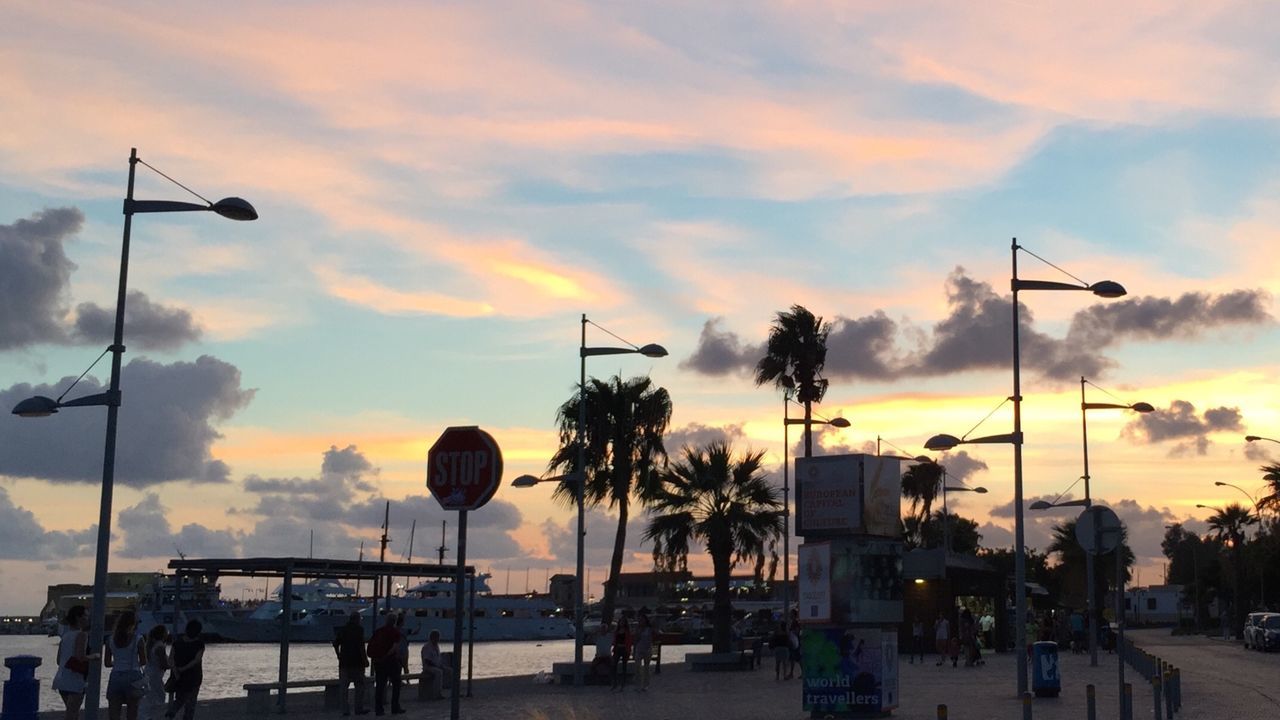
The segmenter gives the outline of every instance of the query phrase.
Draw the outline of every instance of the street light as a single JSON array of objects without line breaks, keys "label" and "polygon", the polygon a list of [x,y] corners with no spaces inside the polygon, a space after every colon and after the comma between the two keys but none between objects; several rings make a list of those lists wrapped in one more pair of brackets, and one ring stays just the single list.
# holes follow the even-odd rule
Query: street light
[{"label": "street light", "polygon": [[1267,437],[1258,436],[1254,435],[1248,435],[1244,437],[1246,441],[1251,443],[1260,440],[1280,444],[1280,440],[1275,439]]},{"label": "street light", "polygon": [[1126,295],[1126,289],[1115,281],[1105,280],[1090,284],[1077,280],[1080,284],[1018,278],[1017,253],[1022,250],[1052,267],[1056,267],[1018,244],[1015,237],[1011,243],[1011,261],[1013,381],[1013,404],[1014,490],[1015,552],[1015,580],[1018,590],[1015,596],[1015,608],[1017,615],[1015,630],[1018,645],[1017,660],[1017,690],[1020,697],[1027,689],[1027,658],[1022,649],[1026,646],[1025,627],[1025,533],[1023,513],[1023,473],[1022,452],[1023,440],[1021,423],[1020,328],[1019,292],[1025,290],[1087,291],[1104,298],[1117,298]]},{"label": "street light", "polygon": [[577,557],[576,562],[574,623],[575,627],[575,657],[574,686],[583,686],[584,606],[583,602],[585,562],[585,474],[586,382],[586,357],[631,354],[638,354],[651,358],[665,357],[668,353],[661,345],[651,344],[636,346],[628,343],[629,347],[587,347],[586,342],[586,326],[590,322],[584,312],[581,317],[579,407],[577,430],[577,471],[582,481],[577,483],[576,491],[577,519]]},{"label": "street light", "polygon": [[[1088,508],[1092,506],[1090,483],[1087,425],[1087,410],[1109,409],[1129,410],[1143,414],[1153,412],[1155,407],[1145,402],[1138,402],[1130,404],[1118,403],[1089,403],[1086,398],[1086,384],[1093,385],[1082,375],[1080,379],[1081,392],[1082,447],[1083,455],[1083,475],[1085,496],[1083,507]],[[1087,598],[1090,665],[1097,667],[1097,610],[1095,602],[1096,584],[1094,553],[1086,553]],[[1094,523],[1095,533],[1094,544],[1095,548],[1100,547],[1100,524]]]},{"label": "street light", "polygon": [[[113,343],[106,351],[112,354],[110,385],[106,392],[64,402],[40,396],[20,401],[12,412],[22,417],[42,417],[52,415],[62,407],[107,406],[107,417],[91,620],[89,639],[89,648],[101,648],[103,644],[106,607],[106,593],[118,412],[121,401],[120,379],[122,358],[125,349],[123,337],[132,215],[139,213],[161,213],[199,211],[211,211],[231,220],[244,221],[256,220],[259,216],[251,204],[237,196],[211,202],[170,178],[138,157],[136,148],[131,148],[126,196],[123,205],[124,222]],[[136,168],[139,162],[205,201],[204,204],[171,201],[137,200],[133,198]],[[92,663],[88,674],[85,703],[85,720],[96,720],[101,686],[101,664]]]},{"label": "street light", "polygon": [[[1229,487],[1235,489],[1247,497],[1253,506],[1259,523],[1258,538],[1260,538],[1265,531],[1262,510],[1258,500],[1255,496],[1236,485],[1230,483],[1219,481],[1215,481],[1215,486],[1224,487]],[[1260,586],[1260,600],[1262,608],[1266,609],[1265,594],[1265,579],[1266,561],[1264,557],[1264,561],[1259,564]],[[1263,545],[1264,551],[1267,545]]]},{"label": "street light", "polygon": [[803,425],[824,424],[839,428],[847,428],[851,426],[851,422],[842,417],[828,419],[811,417],[807,422],[804,418],[789,419],[789,405],[791,401],[791,390],[787,388],[784,392],[784,504],[784,547],[783,618],[789,622],[790,614],[790,586],[789,543],[790,527],[789,522],[790,514],[789,491],[789,426],[794,425]]}]

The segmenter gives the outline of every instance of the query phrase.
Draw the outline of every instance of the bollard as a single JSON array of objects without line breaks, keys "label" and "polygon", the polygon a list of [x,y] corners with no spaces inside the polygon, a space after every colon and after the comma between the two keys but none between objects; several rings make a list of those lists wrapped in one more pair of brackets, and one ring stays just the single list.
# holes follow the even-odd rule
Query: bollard
[{"label": "bollard", "polygon": [[1133,720],[1132,687],[1131,683],[1124,683],[1123,692],[1121,700],[1121,714],[1122,720]]},{"label": "bollard", "polygon": [[948,714],[948,709],[946,704],[938,704],[937,707],[937,720],[947,720]]},{"label": "bollard", "polygon": [[1174,705],[1172,697],[1172,671],[1166,670],[1162,677],[1162,685],[1164,693],[1164,701],[1166,716],[1166,720],[1172,720],[1174,715]]},{"label": "bollard", "polygon": [[19,655],[6,658],[4,664],[10,671],[10,678],[3,683],[3,703],[0,709],[0,720],[36,720],[38,711],[39,681],[34,677],[35,669],[42,664],[41,658],[29,655]]},{"label": "bollard", "polygon": [[1087,708],[1087,720],[1097,720],[1096,711],[1096,692],[1094,684],[1089,684],[1086,686]]},{"label": "bollard", "polygon": [[1176,709],[1179,713],[1182,707],[1181,700],[1181,690],[1180,669],[1174,667],[1173,674],[1174,700]]},{"label": "bollard", "polygon": [[1034,695],[1030,692],[1024,692],[1022,698],[1022,706],[1023,710],[1022,714],[1023,720],[1032,720],[1033,716],[1033,701]]},{"label": "bollard", "polygon": [[1153,720],[1160,720],[1162,715],[1161,708],[1161,699],[1162,689],[1160,677],[1157,677],[1152,679],[1153,715]]}]

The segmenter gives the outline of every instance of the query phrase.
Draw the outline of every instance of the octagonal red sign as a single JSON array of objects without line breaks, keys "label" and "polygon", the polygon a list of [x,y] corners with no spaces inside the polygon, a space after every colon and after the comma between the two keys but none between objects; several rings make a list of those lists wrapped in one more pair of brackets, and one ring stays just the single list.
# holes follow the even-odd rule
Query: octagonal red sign
[{"label": "octagonal red sign", "polygon": [[427,486],[431,493],[445,510],[474,510],[488,502],[495,493],[501,481],[503,462],[500,449],[491,435],[475,426],[448,427],[430,449],[428,456]]}]

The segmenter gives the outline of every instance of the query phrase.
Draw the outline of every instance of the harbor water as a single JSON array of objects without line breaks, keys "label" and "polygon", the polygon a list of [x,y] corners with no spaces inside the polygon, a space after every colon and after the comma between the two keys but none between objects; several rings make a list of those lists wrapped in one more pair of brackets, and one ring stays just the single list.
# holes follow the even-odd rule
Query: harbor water
[{"label": "harbor water", "polygon": [[[243,684],[253,682],[273,682],[278,678],[279,648],[273,644],[208,644],[204,661],[204,681],[200,695],[201,699],[245,697]],[[574,640],[476,642],[473,678],[526,675],[531,679],[540,671],[550,671],[553,662],[571,661],[574,653]],[[57,638],[37,635],[0,636],[0,658],[23,654],[40,656],[44,663],[35,671],[40,683],[40,710],[57,710],[62,708],[61,699],[49,685],[56,670]],[[290,645],[289,680],[337,678],[336,658],[332,645],[310,643]],[[411,646],[410,670],[416,673],[420,668],[420,642]],[[464,681],[466,672],[466,648],[465,643],[462,667]],[[588,657],[593,651],[592,647],[586,647]],[[443,650],[451,650],[447,642]]]}]

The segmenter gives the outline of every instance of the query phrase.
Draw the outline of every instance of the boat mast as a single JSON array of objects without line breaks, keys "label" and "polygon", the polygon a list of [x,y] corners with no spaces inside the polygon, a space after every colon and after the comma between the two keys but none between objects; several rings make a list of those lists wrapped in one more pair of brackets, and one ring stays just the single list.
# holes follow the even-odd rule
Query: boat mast
[{"label": "boat mast", "polygon": [[[387,500],[384,511],[384,523],[382,527],[383,532],[380,541],[380,550],[379,563],[385,562],[385,555],[386,549],[390,541],[388,534],[389,524],[389,502]],[[377,598],[382,596],[380,589],[383,578],[379,575],[375,580],[375,610]],[[385,608],[389,613],[389,608],[390,588],[386,587],[386,597]],[[389,585],[389,576],[386,583]]]},{"label": "boat mast", "polygon": [[445,553],[449,549],[445,544],[447,525],[447,520],[442,522],[442,533],[440,546],[436,548],[438,555],[438,564],[443,565]]},{"label": "boat mast", "polygon": [[[413,519],[411,526],[411,532],[406,561],[412,564],[412,558],[414,539],[416,528],[416,519]],[[409,587],[410,578],[406,574],[405,583],[405,588]]]}]

